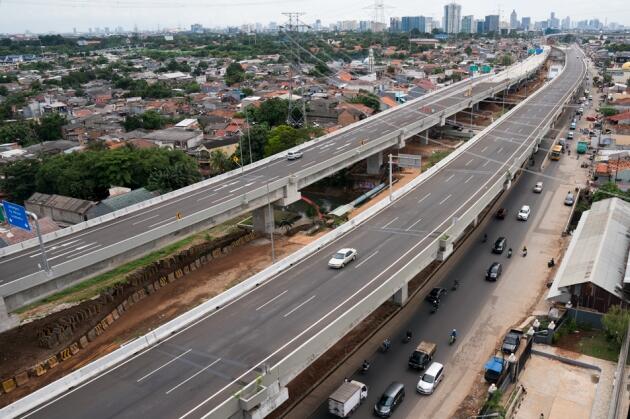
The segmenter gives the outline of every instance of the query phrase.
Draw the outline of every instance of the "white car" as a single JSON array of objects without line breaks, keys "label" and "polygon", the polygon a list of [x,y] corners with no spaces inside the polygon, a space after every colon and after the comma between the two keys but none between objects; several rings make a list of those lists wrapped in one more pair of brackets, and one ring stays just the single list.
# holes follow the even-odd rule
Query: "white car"
[{"label": "white car", "polygon": [[339,269],[344,267],[348,263],[356,259],[357,255],[357,250],[353,248],[343,248],[333,255],[331,259],[329,260],[328,265],[329,267]]},{"label": "white car", "polygon": [[573,194],[570,192],[568,192],[565,198],[564,203],[564,204],[568,206],[572,206],[574,203],[574,199],[575,201]]},{"label": "white car", "polygon": [[543,189],[543,182],[537,182],[534,187],[533,190],[534,193],[541,193]]},{"label": "white car", "polygon": [[419,380],[416,388],[419,393],[428,395],[433,393],[435,389],[439,384],[441,382],[444,375],[444,367],[441,363],[433,362],[426,370]]},{"label": "white car", "polygon": [[290,160],[295,160],[301,158],[303,155],[304,154],[300,151],[289,151],[287,154],[287,159]]},{"label": "white car", "polygon": [[531,211],[529,206],[527,205],[523,205],[525,206],[522,206],[517,215],[517,218],[518,220],[527,221],[529,217]]}]

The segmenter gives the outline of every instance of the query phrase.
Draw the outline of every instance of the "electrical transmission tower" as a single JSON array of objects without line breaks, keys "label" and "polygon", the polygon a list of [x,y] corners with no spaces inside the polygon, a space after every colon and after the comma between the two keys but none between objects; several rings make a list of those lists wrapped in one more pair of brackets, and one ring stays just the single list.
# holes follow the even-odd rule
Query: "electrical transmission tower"
[{"label": "electrical transmission tower", "polygon": [[[287,17],[288,21],[284,25],[280,26],[280,30],[284,32],[284,34],[287,38],[287,46],[289,49],[290,62],[289,67],[288,114],[287,112],[287,124],[294,127],[303,126],[307,126],[305,99],[302,96],[301,105],[296,103],[293,97],[294,81],[294,73],[301,74],[300,50],[299,45],[295,45],[298,34],[307,30],[310,26],[302,22],[300,18],[305,13],[297,12],[284,12],[283,15]],[[299,109],[299,113],[295,111]]]}]

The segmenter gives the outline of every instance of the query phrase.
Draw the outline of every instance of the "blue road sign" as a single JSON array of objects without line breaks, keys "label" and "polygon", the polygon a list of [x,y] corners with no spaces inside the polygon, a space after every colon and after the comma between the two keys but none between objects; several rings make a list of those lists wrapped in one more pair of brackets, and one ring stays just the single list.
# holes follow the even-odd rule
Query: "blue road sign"
[{"label": "blue road sign", "polygon": [[7,201],[3,201],[2,203],[7,220],[8,223],[16,227],[29,231],[31,230],[25,208],[17,204],[11,203]]}]

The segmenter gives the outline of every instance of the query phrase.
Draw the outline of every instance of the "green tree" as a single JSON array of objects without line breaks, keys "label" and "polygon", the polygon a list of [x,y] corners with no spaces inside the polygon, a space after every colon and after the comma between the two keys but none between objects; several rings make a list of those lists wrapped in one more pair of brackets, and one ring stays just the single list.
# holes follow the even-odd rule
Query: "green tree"
[{"label": "green tree", "polygon": [[19,121],[15,122],[11,122],[0,125],[0,143],[9,143],[16,142],[23,146],[31,145],[38,142],[37,134],[31,122],[25,121]]},{"label": "green tree", "polygon": [[187,186],[200,180],[201,177],[193,162],[192,165],[181,162],[173,166],[169,166],[152,172],[149,178],[146,188],[150,190],[157,190],[161,193],[169,192]]},{"label": "green tree", "polygon": [[187,94],[196,93],[200,92],[201,89],[198,83],[196,82],[191,82],[184,87],[184,89]]},{"label": "green tree", "polygon": [[62,138],[62,126],[66,124],[66,118],[56,113],[52,113],[54,114],[47,115],[41,118],[39,123],[35,128],[37,135],[41,141],[50,141],[57,140]]},{"label": "green tree", "polygon": [[472,49],[470,46],[467,46],[464,51],[468,56],[472,55],[473,50]]},{"label": "green tree", "polygon": [[288,102],[289,101],[277,98],[273,98],[263,102],[257,107],[251,106],[247,107],[246,112],[248,112],[250,122],[255,122],[259,124],[263,123],[272,128],[286,123],[288,112]]},{"label": "green tree", "polygon": [[361,104],[369,107],[373,109],[375,113],[379,112],[380,108],[380,102],[379,98],[375,95],[371,93],[365,91],[361,91],[359,94],[350,100],[350,103]]},{"label": "green tree", "polygon": [[227,154],[221,150],[213,150],[210,154],[210,164],[212,172],[218,174],[224,173],[230,170],[233,166],[233,162]]},{"label": "green tree", "polygon": [[21,204],[33,194],[36,190],[36,175],[40,167],[40,162],[34,159],[16,161],[3,166],[3,177],[0,181],[0,188],[7,193],[10,201]]},{"label": "green tree", "polygon": [[602,323],[605,331],[608,337],[620,346],[625,336],[628,326],[630,318],[630,311],[623,309],[618,305],[610,307],[608,311],[602,318]]},{"label": "green tree", "polygon": [[511,65],[513,60],[510,54],[504,54],[501,60],[501,64],[506,67]]},{"label": "green tree", "polygon": [[153,130],[161,129],[165,126],[168,121],[168,119],[164,117],[154,110],[150,110],[142,114],[142,122],[143,128]]},{"label": "green tree", "polygon": [[[260,160],[265,157],[265,146],[266,146],[269,134],[269,126],[265,123],[252,125],[249,129],[244,130],[242,138],[243,150],[242,154],[244,163],[247,164]],[[241,155],[240,145],[240,141],[234,154],[239,160]],[[251,147],[252,158],[250,160],[249,151]]]},{"label": "green tree", "polygon": [[265,157],[266,157],[276,154],[300,144],[309,139],[308,129],[297,129],[286,125],[282,125],[271,129],[269,134],[267,143],[265,147]]},{"label": "green tree", "polygon": [[0,86],[0,96],[7,96],[8,94],[8,89],[4,86]]},{"label": "green tree", "polygon": [[610,116],[615,115],[620,112],[616,109],[616,108],[608,106],[604,107],[600,107],[598,110],[602,115],[606,117]]},{"label": "green tree", "polygon": [[630,196],[627,192],[623,192],[614,182],[609,182],[599,187],[593,194],[592,201],[596,202],[614,197],[630,202]]},{"label": "green tree", "polygon": [[234,84],[242,82],[245,78],[245,72],[240,64],[233,62],[227,67],[225,75],[225,81],[228,86],[234,85]]},{"label": "green tree", "polygon": [[123,127],[125,128],[126,132],[129,132],[143,127],[142,118],[141,116],[131,115],[127,115],[123,123]]},{"label": "green tree", "polygon": [[244,87],[241,89],[241,93],[246,97],[251,96],[254,94],[254,90],[252,88],[248,87]]}]

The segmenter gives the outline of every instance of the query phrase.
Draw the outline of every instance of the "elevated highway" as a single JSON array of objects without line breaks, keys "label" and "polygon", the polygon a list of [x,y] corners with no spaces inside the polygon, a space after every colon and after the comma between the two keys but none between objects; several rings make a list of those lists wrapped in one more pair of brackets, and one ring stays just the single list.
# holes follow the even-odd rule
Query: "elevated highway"
[{"label": "elevated highway", "polygon": [[[1,410],[0,416],[55,418],[163,417],[176,418],[261,418],[287,398],[286,384],[382,303],[392,297],[401,304],[405,304],[407,283],[432,261],[445,259],[465,230],[478,222],[478,217],[511,183],[566,105],[577,92],[586,73],[581,52],[569,48],[565,67],[559,76],[420,178],[395,195],[392,204],[377,206],[364,216],[359,224],[336,236],[325,245],[311,248],[308,256],[299,259],[291,266],[216,310],[217,301],[210,301],[198,310],[195,318],[178,319],[116,351],[109,359],[109,364],[97,362]],[[332,271],[325,265],[333,252],[342,247],[356,247],[360,258],[342,270]]]},{"label": "elevated highway", "polygon": [[529,78],[543,63],[550,49],[546,48],[543,54],[533,56],[495,75],[485,75],[457,83],[300,146],[304,154],[302,159],[290,162],[283,156],[274,156],[246,167],[140,204],[45,236],[45,240],[51,272],[41,270],[39,250],[36,239],[0,250],[0,320],[10,312],[69,286],[88,277],[107,270],[175,241],[186,235],[220,223],[246,212],[254,211],[254,226],[263,230],[270,228],[269,214],[265,207],[270,203],[287,205],[300,199],[300,189],[359,161],[368,159],[368,169],[378,169],[382,163],[382,151],[393,146],[402,147],[408,138],[445,122],[448,117]]}]

